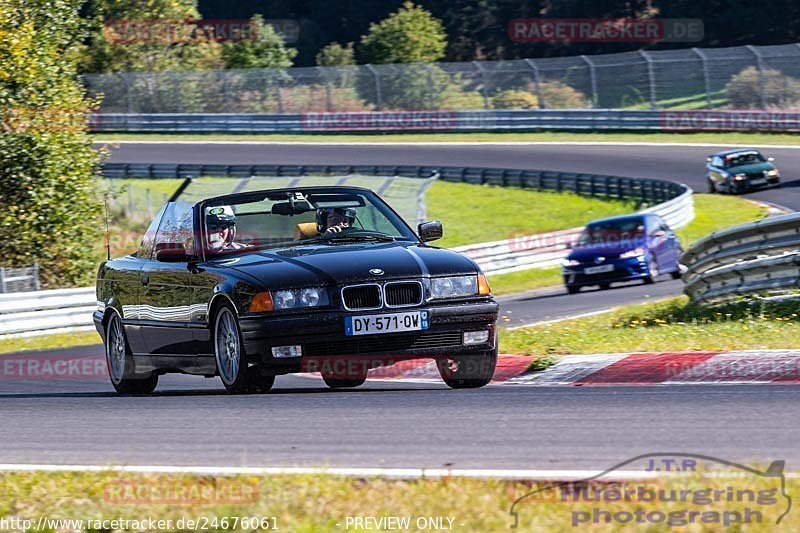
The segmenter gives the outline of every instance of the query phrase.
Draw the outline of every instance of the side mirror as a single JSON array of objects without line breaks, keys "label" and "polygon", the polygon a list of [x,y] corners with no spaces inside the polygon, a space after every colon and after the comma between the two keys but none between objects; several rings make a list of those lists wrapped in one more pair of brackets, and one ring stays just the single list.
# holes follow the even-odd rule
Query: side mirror
[{"label": "side mirror", "polygon": [[712,159],[711,157],[707,157],[706,160],[707,163],[711,163]]},{"label": "side mirror", "polygon": [[430,242],[442,238],[443,234],[443,228],[440,221],[432,221],[428,222],[425,222],[418,225],[418,235],[423,242]]},{"label": "side mirror", "polygon": [[776,161],[775,160],[775,158],[771,156],[767,158],[767,161],[772,162]]},{"label": "side mirror", "polygon": [[191,258],[183,244],[177,243],[157,243],[155,249],[155,259],[160,262],[188,262]]}]

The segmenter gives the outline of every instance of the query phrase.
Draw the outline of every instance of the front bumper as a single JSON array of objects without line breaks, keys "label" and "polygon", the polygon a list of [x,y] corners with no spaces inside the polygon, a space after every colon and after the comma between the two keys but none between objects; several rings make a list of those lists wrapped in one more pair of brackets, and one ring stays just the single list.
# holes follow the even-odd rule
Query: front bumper
[{"label": "front bumper", "polygon": [[[409,308],[349,312],[340,310],[321,310],[282,316],[241,316],[240,321],[245,351],[250,362],[259,363],[284,372],[298,371],[302,358],[368,358],[378,366],[406,359],[455,355],[488,351],[496,348],[496,323],[499,306],[493,299],[462,303],[438,303]],[[344,317],[413,311],[428,311],[429,329],[420,331],[353,336],[345,335]],[[271,347],[301,345],[303,357],[274,358]],[[488,342],[480,344],[463,345],[463,332],[489,330]]]},{"label": "front bumper", "polygon": [[642,260],[637,257],[607,261],[605,264],[610,264],[614,267],[612,271],[592,274],[585,273],[585,269],[596,265],[589,263],[574,267],[564,267],[563,272],[564,282],[566,286],[584,286],[597,285],[603,283],[617,282],[637,280],[643,279],[649,276],[648,264],[646,260]]}]

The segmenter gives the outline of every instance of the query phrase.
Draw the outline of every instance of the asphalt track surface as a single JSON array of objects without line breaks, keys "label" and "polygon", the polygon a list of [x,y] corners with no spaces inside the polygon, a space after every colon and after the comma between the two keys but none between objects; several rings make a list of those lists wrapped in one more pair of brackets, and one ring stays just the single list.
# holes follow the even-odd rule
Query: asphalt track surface
[{"label": "asphalt track surface", "polygon": [[[224,393],[218,380],[173,375],[162,378],[157,394],[144,397],[117,397],[105,380],[0,381],[0,415],[3,436],[0,463],[246,466],[315,466],[549,469],[604,469],[640,453],[673,452],[700,453],[742,462],[787,459],[790,471],[800,458],[800,426],[786,422],[800,416],[800,387],[775,385],[619,387],[538,387],[519,385],[494,385],[473,391],[451,391],[443,385],[371,382],[352,391],[329,391],[320,381],[296,376],[280,376],[271,394],[256,396],[230,396]],[[124,144],[112,152],[112,162],[159,162],[455,165],[546,169],[675,179],[703,191],[703,159],[714,147],[588,146],[346,146],[178,144]],[[506,326],[516,326],[597,311],[622,304],[679,294],[681,282],[666,281],[651,286],[635,284],[606,291],[589,290],[569,297],[561,291],[536,291],[500,302]],[[768,148],[767,154],[774,155],[786,181],[783,189],[757,192],[749,196],[800,209],[800,151]],[[61,350],[61,354],[98,355],[101,346]]]}]

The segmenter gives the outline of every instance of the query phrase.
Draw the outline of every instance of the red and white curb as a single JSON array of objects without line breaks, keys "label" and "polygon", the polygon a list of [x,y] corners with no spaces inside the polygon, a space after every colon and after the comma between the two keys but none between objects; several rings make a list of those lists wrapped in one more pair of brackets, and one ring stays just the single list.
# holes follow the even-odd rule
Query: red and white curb
[{"label": "red and white curb", "polygon": [[524,374],[508,381],[509,384],[596,386],[611,385],[664,385],[800,383],[800,350],[747,350],[722,352],[718,351],[577,355],[564,356],[557,364],[542,372]]},{"label": "red and white curb", "polygon": [[[581,355],[562,356],[556,364],[544,371],[527,372],[532,357],[515,355],[500,355],[492,384],[548,386],[580,386],[742,384],[800,383],[800,350],[745,350],[738,351],[658,352]],[[371,370],[368,381],[431,383],[442,383],[434,360],[410,360]],[[304,373],[303,377],[320,378],[318,373]]]}]

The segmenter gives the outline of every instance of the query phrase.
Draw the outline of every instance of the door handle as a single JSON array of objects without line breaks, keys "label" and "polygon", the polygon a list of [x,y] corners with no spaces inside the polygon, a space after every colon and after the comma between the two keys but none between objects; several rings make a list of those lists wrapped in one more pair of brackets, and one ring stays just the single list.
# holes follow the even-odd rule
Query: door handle
[{"label": "door handle", "polygon": [[147,286],[149,283],[149,275],[145,274],[142,274],[140,278],[141,284]]}]

